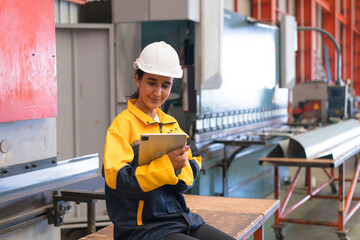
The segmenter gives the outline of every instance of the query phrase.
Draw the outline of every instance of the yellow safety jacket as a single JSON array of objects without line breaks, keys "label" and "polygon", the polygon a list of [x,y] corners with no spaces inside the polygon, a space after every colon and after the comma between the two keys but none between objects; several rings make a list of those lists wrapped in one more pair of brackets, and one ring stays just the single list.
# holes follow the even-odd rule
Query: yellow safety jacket
[{"label": "yellow safety jacket", "polygon": [[190,189],[199,173],[201,166],[201,156],[194,142],[188,136],[187,143],[190,147],[188,154],[189,161],[187,166],[177,175],[167,154],[166,154],[147,165],[138,166],[138,159],[139,141],[141,133],[176,133],[183,132],[174,118],[157,109],[160,122],[157,122],[133,105],[137,100],[130,100],[125,111],[119,114],[114,120],[107,132],[104,154],[104,164],[103,168],[106,184],[105,189],[107,210],[110,218],[114,225],[114,239],[161,239],[170,233],[179,232],[188,232],[205,223],[201,217],[189,211],[187,207],[182,193]]}]

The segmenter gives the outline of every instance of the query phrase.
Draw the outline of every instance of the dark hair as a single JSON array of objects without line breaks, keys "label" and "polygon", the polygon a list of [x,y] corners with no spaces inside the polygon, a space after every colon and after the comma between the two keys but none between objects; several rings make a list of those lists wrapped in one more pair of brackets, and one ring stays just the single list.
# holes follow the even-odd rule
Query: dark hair
[{"label": "dark hair", "polygon": [[[131,95],[130,96],[126,96],[127,101],[128,100],[137,99],[139,98],[139,89],[137,89],[136,92],[135,92]],[[138,75],[138,79],[141,80],[142,80],[143,76],[145,72],[138,68],[135,72],[135,75]]]}]

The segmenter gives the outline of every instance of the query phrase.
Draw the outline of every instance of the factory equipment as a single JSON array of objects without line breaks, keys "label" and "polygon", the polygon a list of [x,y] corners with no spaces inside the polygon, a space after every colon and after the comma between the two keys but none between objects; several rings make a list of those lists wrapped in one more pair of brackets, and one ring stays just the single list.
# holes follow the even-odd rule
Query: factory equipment
[{"label": "factory equipment", "polygon": [[57,158],[57,136],[56,131],[58,110],[57,105],[57,96],[54,9],[54,1],[41,1],[31,0],[21,1],[1,0],[0,45],[0,156],[0,238],[9,239],[36,239],[60,239],[60,229],[54,227],[51,223],[70,208],[65,204],[59,209],[54,208],[53,199],[59,190],[86,190],[93,191],[104,187],[104,181],[99,172],[99,156],[95,154],[65,160]]},{"label": "factory equipment", "polygon": [[319,81],[313,81],[295,85],[293,92],[293,101],[292,105],[294,120],[297,122],[315,122],[326,123],[330,121],[328,120],[334,118],[341,119],[346,119],[349,117],[348,110],[348,86],[346,85],[342,86],[338,85],[330,86],[327,82]]}]

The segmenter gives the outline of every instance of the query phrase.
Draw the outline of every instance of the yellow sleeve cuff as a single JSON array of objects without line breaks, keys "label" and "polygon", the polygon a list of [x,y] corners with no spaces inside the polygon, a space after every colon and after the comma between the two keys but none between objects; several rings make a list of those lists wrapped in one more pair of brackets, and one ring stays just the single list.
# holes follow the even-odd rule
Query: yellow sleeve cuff
[{"label": "yellow sleeve cuff", "polygon": [[178,178],[186,183],[186,185],[187,185],[191,186],[193,182],[194,178],[193,180],[193,174],[192,169],[190,165],[190,163],[188,163],[182,170],[180,174],[179,173]]},{"label": "yellow sleeve cuff", "polygon": [[148,165],[138,166],[135,173],[136,177],[141,188],[145,192],[150,191],[167,184],[173,185],[177,184],[178,180],[175,173],[173,166],[167,154],[165,154],[159,158],[154,160]]}]

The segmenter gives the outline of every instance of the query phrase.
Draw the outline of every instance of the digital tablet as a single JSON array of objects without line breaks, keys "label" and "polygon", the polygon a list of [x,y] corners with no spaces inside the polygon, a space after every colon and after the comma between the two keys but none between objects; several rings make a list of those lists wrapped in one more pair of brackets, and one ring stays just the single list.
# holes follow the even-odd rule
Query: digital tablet
[{"label": "digital tablet", "polygon": [[139,154],[139,165],[144,165],[148,164],[153,160],[159,158],[163,155],[176,149],[183,148],[186,144],[187,135],[184,133],[167,133],[163,134],[159,133],[148,133],[140,135]]}]

